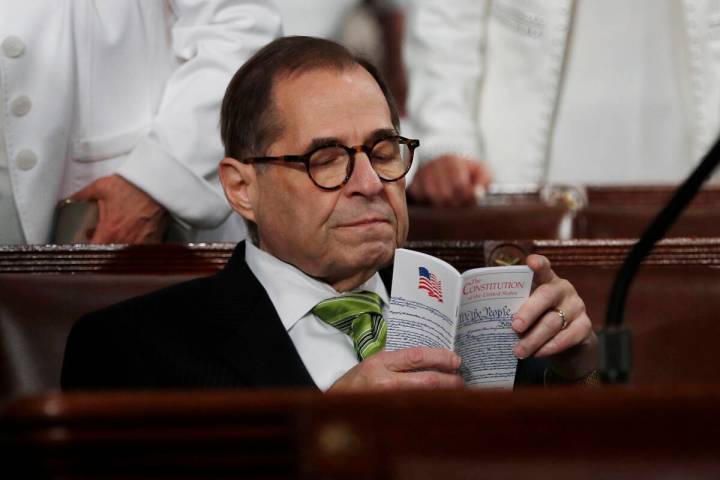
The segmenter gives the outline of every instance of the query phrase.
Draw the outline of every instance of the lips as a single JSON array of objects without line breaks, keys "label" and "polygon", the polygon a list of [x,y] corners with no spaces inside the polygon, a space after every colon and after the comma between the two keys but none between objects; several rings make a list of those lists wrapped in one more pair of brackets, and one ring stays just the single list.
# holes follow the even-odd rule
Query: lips
[{"label": "lips", "polygon": [[374,217],[366,218],[355,220],[341,224],[340,227],[351,227],[370,226],[375,224],[384,223],[390,223],[386,218]]},{"label": "lips", "polygon": [[382,201],[361,201],[357,198],[355,202],[345,204],[335,210],[328,223],[336,228],[367,228],[378,227],[384,225],[393,225],[395,216],[394,212],[388,204]]}]

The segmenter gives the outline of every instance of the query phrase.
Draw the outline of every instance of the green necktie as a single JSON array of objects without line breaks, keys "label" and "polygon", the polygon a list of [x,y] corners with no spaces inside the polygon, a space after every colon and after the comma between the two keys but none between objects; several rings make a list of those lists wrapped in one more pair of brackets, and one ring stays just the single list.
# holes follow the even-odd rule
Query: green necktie
[{"label": "green necktie", "polygon": [[322,301],[313,308],[312,313],[325,322],[338,329],[352,338],[354,346],[360,360],[380,351],[384,348],[387,334],[387,326],[382,316],[382,299],[374,292],[361,291]]}]

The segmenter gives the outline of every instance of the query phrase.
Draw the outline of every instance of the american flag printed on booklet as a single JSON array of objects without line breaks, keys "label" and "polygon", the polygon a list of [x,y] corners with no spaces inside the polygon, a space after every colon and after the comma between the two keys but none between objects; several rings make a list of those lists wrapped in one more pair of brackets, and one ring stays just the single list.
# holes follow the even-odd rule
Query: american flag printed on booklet
[{"label": "american flag printed on booklet", "polygon": [[425,290],[429,296],[436,299],[440,302],[443,303],[442,287],[442,283],[435,274],[431,273],[426,267],[419,267],[418,289]]}]

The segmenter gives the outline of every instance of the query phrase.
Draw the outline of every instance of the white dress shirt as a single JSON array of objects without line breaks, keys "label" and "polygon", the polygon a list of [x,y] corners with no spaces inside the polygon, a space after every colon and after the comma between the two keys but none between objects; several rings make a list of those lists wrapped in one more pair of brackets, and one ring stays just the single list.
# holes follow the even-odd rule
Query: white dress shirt
[{"label": "white dress shirt", "polygon": [[[329,285],[309,276],[294,266],[284,262],[259,248],[246,241],[245,259],[248,266],[267,292],[300,357],[313,380],[322,391],[328,390],[339,377],[359,363],[350,337],[316,317],[310,312],[319,302],[342,295]],[[353,291],[370,291],[379,295],[383,302],[384,316],[390,299],[378,272],[368,280]]]}]

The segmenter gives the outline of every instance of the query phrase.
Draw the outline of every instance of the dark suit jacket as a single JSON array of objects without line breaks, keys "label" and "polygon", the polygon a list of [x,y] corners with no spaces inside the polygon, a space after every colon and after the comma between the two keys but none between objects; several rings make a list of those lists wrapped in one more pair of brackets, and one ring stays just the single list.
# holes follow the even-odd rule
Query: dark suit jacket
[{"label": "dark suit jacket", "polygon": [[[67,342],[61,380],[63,389],[141,389],[174,388],[281,387],[316,387],[300,358],[266,292],[245,263],[245,245],[241,241],[225,268],[215,275],[186,282],[126,301],[80,318],[73,327]],[[541,383],[543,366],[534,362],[520,362],[516,383]],[[385,271],[380,273],[387,285],[391,272]]]}]

